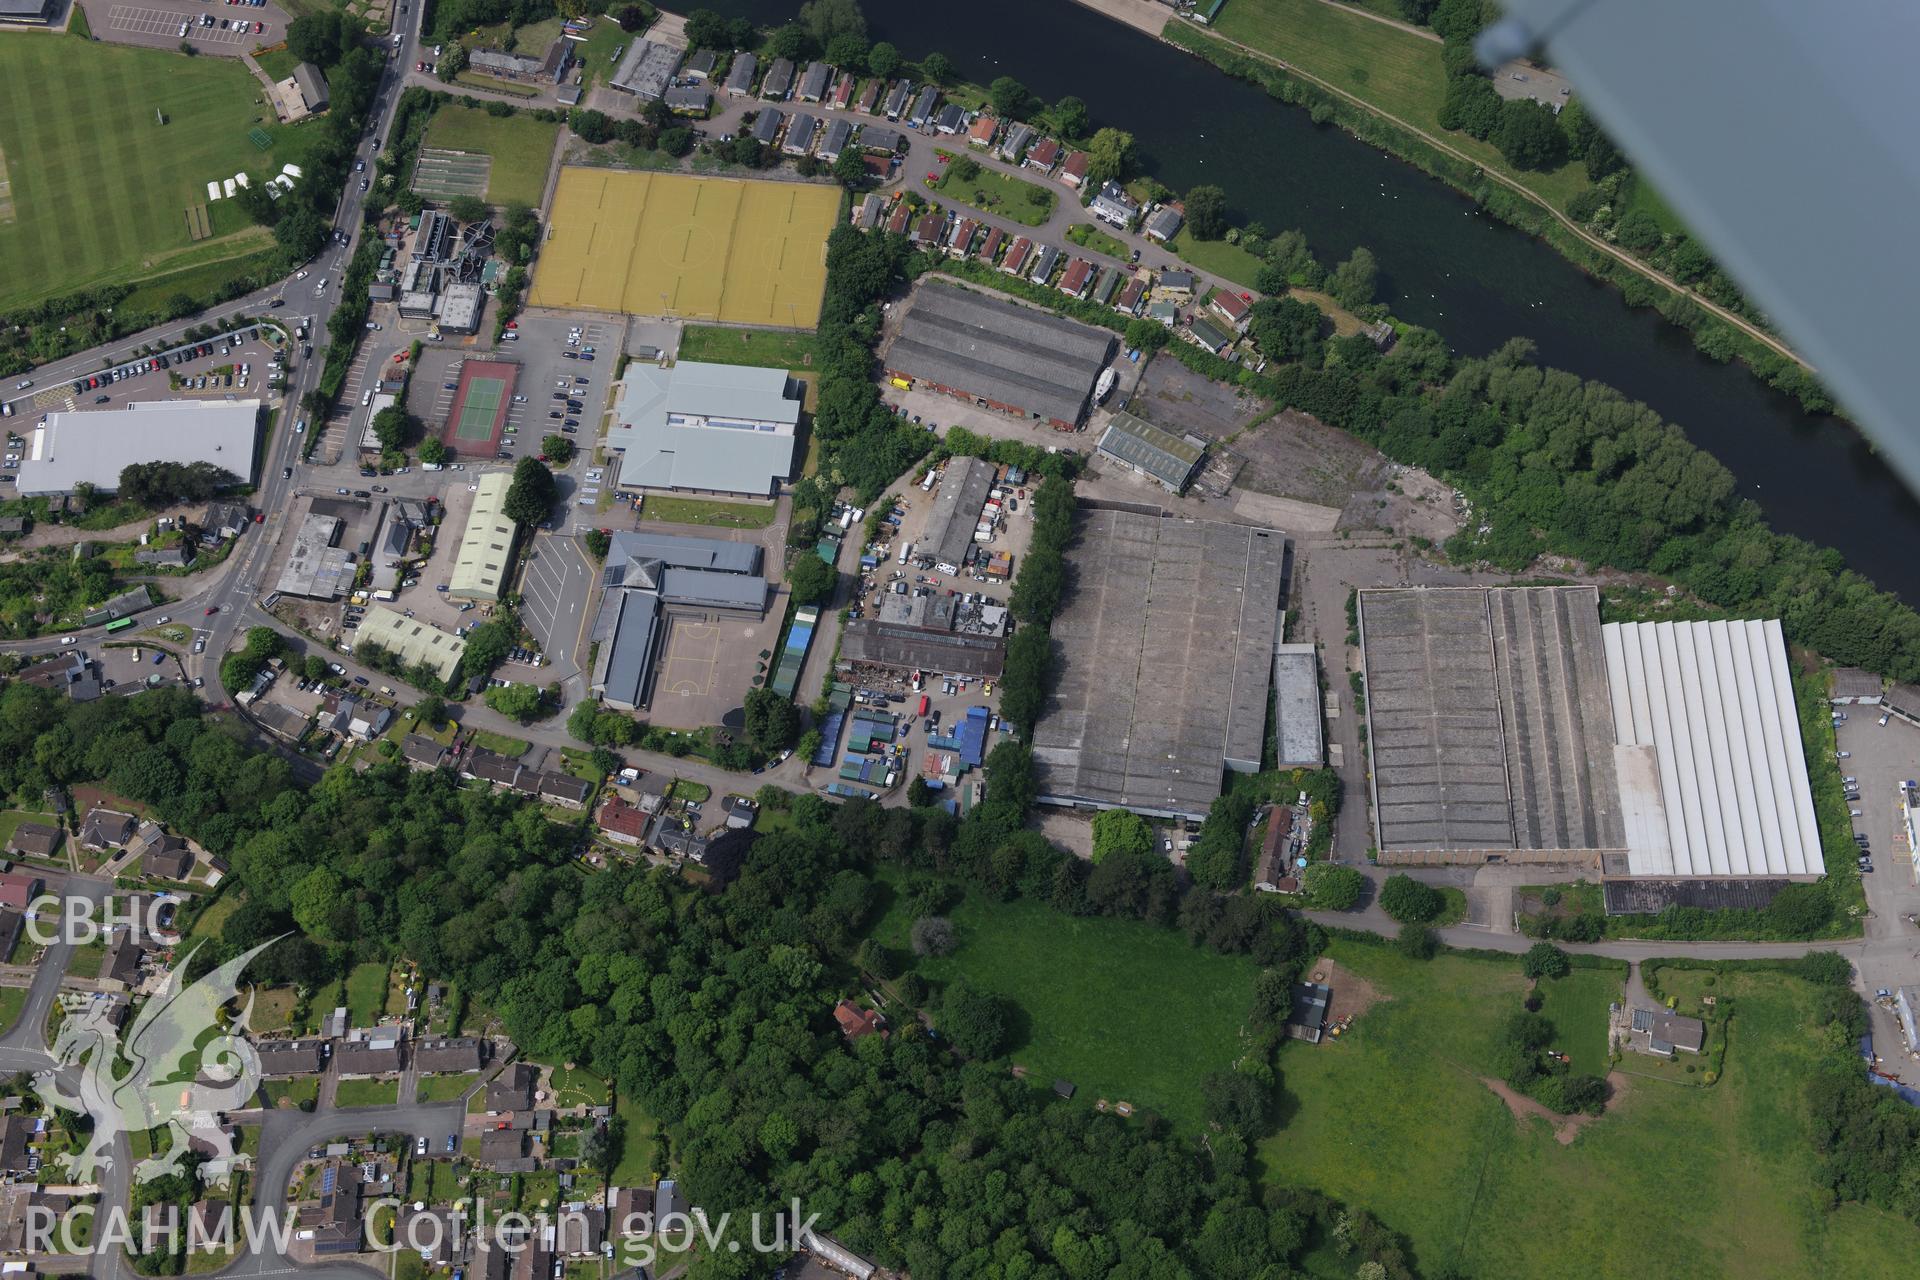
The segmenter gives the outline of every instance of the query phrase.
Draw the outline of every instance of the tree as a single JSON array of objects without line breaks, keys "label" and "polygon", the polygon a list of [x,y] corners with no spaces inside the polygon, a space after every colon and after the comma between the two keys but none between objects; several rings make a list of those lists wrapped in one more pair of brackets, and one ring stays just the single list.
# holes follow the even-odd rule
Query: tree
[{"label": "tree", "polygon": [[910,929],[910,943],[916,955],[926,957],[937,957],[950,954],[957,944],[957,936],[951,921],[945,917],[929,915],[916,919]]},{"label": "tree", "polygon": [[1567,138],[1551,109],[1538,101],[1523,98],[1507,100],[1500,109],[1499,120],[1490,138],[1508,162],[1520,168],[1541,170],[1554,168],[1566,158]]},{"label": "tree", "polygon": [[792,745],[800,729],[799,713],[790,699],[764,687],[748,690],[744,700],[745,731],[749,740],[764,753],[771,755]]},{"label": "tree", "polygon": [[624,32],[631,33],[641,31],[649,24],[653,17],[648,8],[638,4],[624,4],[616,13],[616,20]]},{"label": "tree", "polygon": [[465,47],[457,42],[445,48],[445,52],[435,63],[435,76],[443,83],[453,83],[461,72],[467,69],[469,55]]},{"label": "tree", "polygon": [[815,46],[806,28],[796,23],[788,23],[775,29],[769,38],[768,47],[772,56],[798,62],[806,59]]},{"label": "tree", "polygon": [[867,52],[866,58],[867,68],[872,74],[883,79],[890,79],[899,68],[902,62],[902,58],[896,46],[889,41],[880,41],[873,44]]},{"label": "tree", "polygon": [[426,464],[444,466],[454,454],[439,437],[429,436],[421,442],[418,448],[419,460]]},{"label": "tree", "polygon": [[447,207],[452,217],[463,223],[484,221],[488,215],[488,207],[485,202],[476,197],[462,194],[452,197]]},{"label": "tree", "polygon": [[1401,923],[1430,921],[1438,915],[1444,903],[1444,898],[1436,889],[1403,873],[1398,873],[1388,878],[1381,891],[1379,901],[1382,908],[1390,917]]},{"label": "tree", "polygon": [[1246,1135],[1257,1134],[1264,1126],[1269,1091],[1250,1075],[1237,1072],[1211,1072],[1202,1080],[1202,1094],[1205,1117],[1209,1123]]},{"label": "tree", "polygon": [[1307,867],[1302,878],[1302,887],[1310,907],[1320,910],[1337,911],[1349,910],[1358,902],[1366,883],[1366,877],[1357,869],[1326,862],[1314,862]]},{"label": "tree", "polygon": [[484,699],[494,711],[523,723],[529,723],[542,716],[544,709],[544,698],[537,686],[515,683],[501,687],[488,689]]},{"label": "tree", "polygon": [[1128,321],[1124,333],[1127,346],[1148,351],[1156,350],[1166,345],[1170,339],[1170,334],[1166,327],[1157,321],[1146,317],[1138,317]]},{"label": "tree", "polygon": [[865,182],[867,171],[861,152],[857,147],[849,146],[841,151],[833,163],[831,174],[836,181],[851,191],[859,189]]},{"label": "tree", "polygon": [[301,669],[303,675],[310,681],[316,681],[324,679],[328,673],[328,665],[325,658],[317,654],[310,654],[303,661]]},{"label": "tree", "polygon": [[955,183],[971,183],[981,175],[981,164],[970,155],[962,154],[954,157],[948,167],[949,176]]},{"label": "tree", "polygon": [[1089,180],[1096,183],[1108,181],[1122,181],[1131,174],[1136,162],[1136,140],[1130,132],[1112,127],[1103,127],[1094,133],[1087,147],[1088,158],[1087,169]]},{"label": "tree", "polygon": [[550,517],[557,490],[552,472],[536,458],[523,458],[517,465],[503,504],[505,514],[519,524],[526,526],[538,525]]},{"label": "tree", "polygon": [[573,440],[564,434],[548,434],[542,437],[541,452],[547,458],[550,465],[564,467],[573,460],[576,450]]},{"label": "tree", "polygon": [[856,954],[856,963],[864,970],[884,981],[891,980],[899,975],[898,959],[891,950],[871,937],[862,941]]},{"label": "tree", "polygon": [[418,724],[430,729],[446,719],[446,702],[440,694],[429,694],[416,704],[414,710]]},{"label": "tree", "polygon": [[939,1026],[958,1051],[969,1058],[984,1059],[997,1056],[1004,1046],[1008,1029],[1008,1011],[1005,1003],[997,996],[975,989],[964,980],[957,980],[943,993],[940,1004]]},{"label": "tree", "polygon": [[1096,813],[1092,821],[1092,860],[1096,865],[1115,854],[1132,857],[1150,854],[1154,848],[1152,831],[1144,819],[1128,810],[1112,809]]},{"label": "tree", "polygon": [[351,27],[343,13],[337,10],[324,9],[316,13],[294,18],[286,28],[286,42],[290,53],[301,61],[310,62],[325,71],[341,60],[352,39],[357,36],[357,29]]},{"label": "tree", "polygon": [[838,574],[835,568],[824,561],[810,550],[801,550],[789,572],[788,584],[796,602],[800,604],[823,604],[830,600],[838,584]]},{"label": "tree", "polygon": [[1318,308],[1293,297],[1267,297],[1254,304],[1249,313],[1249,332],[1262,351],[1272,359],[1284,361],[1298,361],[1315,367],[1320,363],[1323,350],[1322,330],[1327,320]]},{"label": "tree", "polygon": [[1085,102],[1076,96],[1069,95],[1062,98],[1052,107],[1051,115],[1055,130],[1068,140],[1085,138],[1090,126],[1090,116]]},{"label": "tree", "polygon": [[1010,76],[1002,76],[995,79],[989,87],[989,99],[995,114],[1003,119],[1018,119],[1030,113],[1034,100],[1032,94],[1020,81]]},{"label": "tree", "polygon": [[569,115],[569,127],[572,132],[590,144],[603,144],[614,137],[614,122],[603,113],[596,110],[575,108]]},{"label": "tree", "polygon": [[397,404],[381,410],[373,419],[372,426],[375,435],[384,451],[397,451],[403,448],[409,436],[409,423],[406,411]]},{"label": "tree", "polygon": [[932,83],[944,85],[951,83],[955,75],[955,69],[949,57],[941,52],[935,51],[924,56],[919,62],[922,77]]},{"label": "tree", "polygon": [[1217,186],[1202,185],[1193,188],[1187,193],[1184,203],[1187,227],[1198,240],[1216,240],[1223,237],[1227,229],[1227,209],[1225,192]]},{"label": "tree", "polygon": [[1377,264],[1371,252],[1363,246],[1355,249],[1352,255],[1337,266],[1328,281],[1328,290],[1340,305],[1351,310],[1373,301],[1377,280]]},{"label": "tree", "polygon": [[865,38],[867,30],[866,20],[857,0],[807,0],[799,9],[799,21],[820,48],[826,48],[837,36],[852,35]]},{"label": "tree", "polygon": [[658,149],[671,156],[683,157],[691,152],[693,144],[693,135],[690,128],[683,126],[678,126],[660,131],[657,142]]},{"label": "tree", "polygon": [[1556,979],[1566,977],[1571,971],[1570,959],[1566,953],[1549,942],[1540,942],[1531,947],[1524,955],[1522,965],[1524,975],[1530,979],[1552,978]]}]

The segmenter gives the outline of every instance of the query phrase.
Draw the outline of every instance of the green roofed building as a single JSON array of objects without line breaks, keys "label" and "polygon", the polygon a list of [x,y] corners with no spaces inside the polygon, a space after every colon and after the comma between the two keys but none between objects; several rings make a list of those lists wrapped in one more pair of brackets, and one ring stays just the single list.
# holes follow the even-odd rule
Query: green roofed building
[{"label": "green roofed building", "polygon": [[426,662],[443,679],[451,679],[458,669],[465,645],[464,640],[424,621],[411,618],[382,605],[369,610],[359,635],[359,644],[373,643],[396,655],[408,669]]},{"label": "green roofed building", "polygon": [[1155,480],[1171,493],[1180,494],[1190,482],[1204,457],[1204,446],[1190,438],[1176,436],[1130,413],[1120,412],[1115,415],[1097,445],[1099,455],[1137,473]]},{"label": "green roofed building", "polygon": [[481,476],[449,582],[448,595],[461,599],[498,601],[513,564],[513,554],[517,524],[506,515],[503,507],[513,478],[509,472],[494,472]]}]

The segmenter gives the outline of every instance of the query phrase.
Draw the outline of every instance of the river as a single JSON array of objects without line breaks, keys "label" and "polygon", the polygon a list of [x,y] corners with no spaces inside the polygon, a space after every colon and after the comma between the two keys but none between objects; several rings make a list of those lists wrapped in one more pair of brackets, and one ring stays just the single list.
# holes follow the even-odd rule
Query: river
[{"label": "river", "polygon": [[[1433,178],[1335,129],[1314,126],[1308,116],[1164,43],[1066,0],[978,0],[954,10],[920,0],[866,0],[872,37],[894,42],[908,58],[942,49],[963,76],[981,83],[1009,74],[1049,101],[1072,94],[1086,101],[1095,122],[1133,132],[1144,170],[1176,191],[1211,182],[1227,191],[1236,221],[1261,221],[1271,232],[1298,227],[1328,266],[1364,244],[1381,265],[1380,296],[1404,320],[1434,328],[1461,354],[1483,355],[1515,335],[1533,340],[1542,363],[1607,383],[1653,407],[1726,465],[1776,529],[1840,549],[1849,565],[1912,604],[1920,605],[1920,567],[1900,550],[1920,539],[1920,506],[1858,434],[1840,421],[1811,416],[1737,365],[1721,365],[1695,352],[1689,335],[1648,309],[1630,310],[1613,287],[1592,280],[1549,246],[1475,211],[1470,202]],[[799,7],[788,0],[708,0],[715,10],[769,24],[787,20]]]}]

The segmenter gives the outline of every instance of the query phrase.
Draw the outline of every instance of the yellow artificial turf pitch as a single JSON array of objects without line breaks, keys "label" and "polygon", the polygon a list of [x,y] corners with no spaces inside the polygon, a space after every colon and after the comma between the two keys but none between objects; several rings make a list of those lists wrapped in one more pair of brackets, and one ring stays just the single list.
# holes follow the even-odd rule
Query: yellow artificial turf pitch
[{"label": "yellow artificial turf pitch", "polygon": [[839,189],[823,185],[569,167],[561,172],[550,217],[550,236],[541,249],[530,296],[532,306],[684,317],[728,323],[810,328],[818,323],[825,277],[826,238],[838,214]]}]

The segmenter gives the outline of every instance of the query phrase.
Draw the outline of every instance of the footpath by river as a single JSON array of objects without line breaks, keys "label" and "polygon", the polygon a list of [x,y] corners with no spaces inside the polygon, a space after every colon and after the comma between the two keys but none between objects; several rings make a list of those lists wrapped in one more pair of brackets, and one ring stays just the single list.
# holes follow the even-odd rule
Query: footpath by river
[{"label": "footpath by river", "polygon": [[[1738,366],[1719,365],[1695,352],[1689,335],[1648,310],[1630,310],[1613,287],[1593,280],[1547,245],[1486,217],[1444,184],[1336,129],[1314,126],[1307,115],[1145,33],[1125,12],[1150,0],[976,0],[960,23],[946,10],[905,0],[866,0],[871,35],[893,42],[910,58],[938,49],[951,57],[960,76],[983,83],[1009,74],[1049,101],[1071,94],[1085,100],[1095,121],[1133,132],[1144,170],[1176,191],[1211,182],[1227,191],[1235,221],[1303,230],[1321,260],[1334,263],[1364,244],[1381,265],[1380,298],[1405,320],[1436,329],[1458,353],[1481,356],[1515,336],[1532,340],[1542,363],[1610,384],[1659,411],[1734,472],[1742,492],[1760,502],[1774,528],[1839,549],[1853,568],[1920,606],[1920,565],[1904,552],[1920,535],[1920,504],[1846,423],[1812,416]],[[787,21],[798,12],[795,0],[713,0],[712,8],[769,25]]]}]

